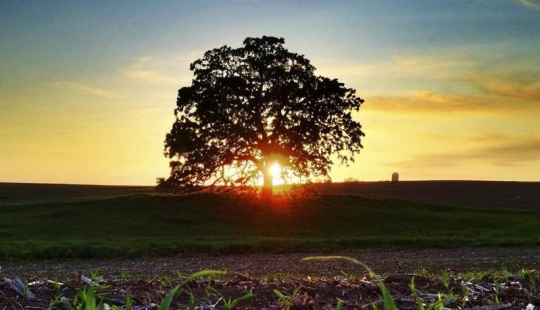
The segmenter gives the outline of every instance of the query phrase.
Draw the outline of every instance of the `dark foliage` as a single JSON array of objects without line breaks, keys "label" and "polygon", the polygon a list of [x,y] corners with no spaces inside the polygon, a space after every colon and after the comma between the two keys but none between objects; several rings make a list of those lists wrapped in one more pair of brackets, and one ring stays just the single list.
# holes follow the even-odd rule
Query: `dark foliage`
[{"label": "dark foliage", "polygon": [[347,88],[337,80],[314,75],[315,67],[302,55],[290,52],[284,48],[284,39],[264,36],[260,38],[247,38],[241,48],[223,47],[207,51],[202,58],[192,63],[190,68],[194,74],[192,85],[179,90],[175,112],[176,120],[165,141],[165,153],[171,160],[171,176],[162,185],[193,191],[201,189],[204,184],[223,185],[247,185],[262,174],[264,178],[264,189],[272,189],[272,177],[268,169],[276,162],[282,166],[282,178],[289,180],[293,177],[308,179],[313,176],[327,178],[332,164],[331,155],[336,155],[340,164],[348,164],[362,148],[361,139],[364,135],[358,122],[353,120],[351,112],[358,111],[364,101],[356,96],[354,89]]}]

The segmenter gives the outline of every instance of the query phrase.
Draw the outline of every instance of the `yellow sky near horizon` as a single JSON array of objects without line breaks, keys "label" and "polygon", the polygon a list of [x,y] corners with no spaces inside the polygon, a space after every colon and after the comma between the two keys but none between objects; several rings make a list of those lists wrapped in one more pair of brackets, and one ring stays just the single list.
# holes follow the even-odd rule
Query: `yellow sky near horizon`
[{"label": "yellow sky near horizon", "polygon": [[[365,148],[350,167],[334,166],[331,175],[334,182],[352,178],[364,181],[389,180],[392,172],[399,172],[402,180],[479,180],[540,181],[540,59],[536,53],[540,48],[540,12],[533,1],[479,2],[469,3],[414,1],[407,7],[398,1],[390,3],[338,2],[332,5],[321,1],[292,5],[284,3],[246,3],[231,0],[228,7],[214,2],[192,3],[139,3],[127,9],[122,3],[97,2],[93,4],[74,3],[62,5],[35,3],[1,3],[0,26],[0,51],[4,56],[0,61],[0,182],[153,185],[157,177],[168,176],[168,161],[163,155],[163,141],[173,122],[177,89],[191,82],[190,63],[203,55],[206,50],[224,45],[241,46],[244,37],[266,35],[284,36],[289,51],[304,54],[317,69],[317,74],[339,79],[366,101],[356,116],[366,133],[363,143]],[[231,10],[233,18],[217,14]],[[81,23],[76,25],[68,17],[77,17]]]}]

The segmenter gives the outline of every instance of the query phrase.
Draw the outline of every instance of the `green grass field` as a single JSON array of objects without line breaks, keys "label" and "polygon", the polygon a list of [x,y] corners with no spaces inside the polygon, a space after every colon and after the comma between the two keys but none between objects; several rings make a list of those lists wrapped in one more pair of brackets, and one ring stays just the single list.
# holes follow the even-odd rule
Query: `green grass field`
[{"label": "green grass field", "polygon": [[373,200],[356,196],[326,195],[316,199],[309,199],[277,205],[263,205],[237,198],[205,194],[179,196],[138,193],[119,197],[70,202],[36,203],[0,205],[0,261],[11,261],[45,259],[136,257],[151,257],[188,253],[307,252],[325,252],[364,249],[482,246],[540,245],[540,233],[537,228],[540,209],[513,209],[441,206],[396,200]]}]

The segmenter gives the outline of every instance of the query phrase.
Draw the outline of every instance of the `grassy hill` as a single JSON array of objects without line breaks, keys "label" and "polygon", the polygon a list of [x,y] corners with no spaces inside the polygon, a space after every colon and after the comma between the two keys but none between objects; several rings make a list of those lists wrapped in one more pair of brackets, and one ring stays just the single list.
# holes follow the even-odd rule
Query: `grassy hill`
[{"label": "grassy hill", "polygon": [[208,194],[200,194],[184,196],[158,195],[146,190],[139,193],[122,195],[115,197],[88,197],[88,200],[42,203],[36,198],[31,203],[0,205],[0,260],[11,260],[70,258],[150,257],[186,253],[305,252],[365,249],[524,245],[540,245],[540,234],[537,228],[537,220],[540,216],[540,208],[514,209],[455,206],[448,206],[388,199],[371,199],[350,195],[324,195],[320,198],[270,204],[262,204],[252,200]]}]

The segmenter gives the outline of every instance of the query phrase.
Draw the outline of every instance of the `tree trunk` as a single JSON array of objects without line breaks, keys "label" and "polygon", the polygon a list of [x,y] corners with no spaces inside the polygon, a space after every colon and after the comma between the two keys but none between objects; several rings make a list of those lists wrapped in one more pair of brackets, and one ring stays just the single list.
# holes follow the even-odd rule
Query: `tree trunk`
[{"label": "tree trunk", "polygon": [[273,194],[273,177],[269,170],[269,165],[268,167],[264,167],[263,171],[263,175],[264,179],[263,184],[261,196],[264,199],[272,198]]}]

